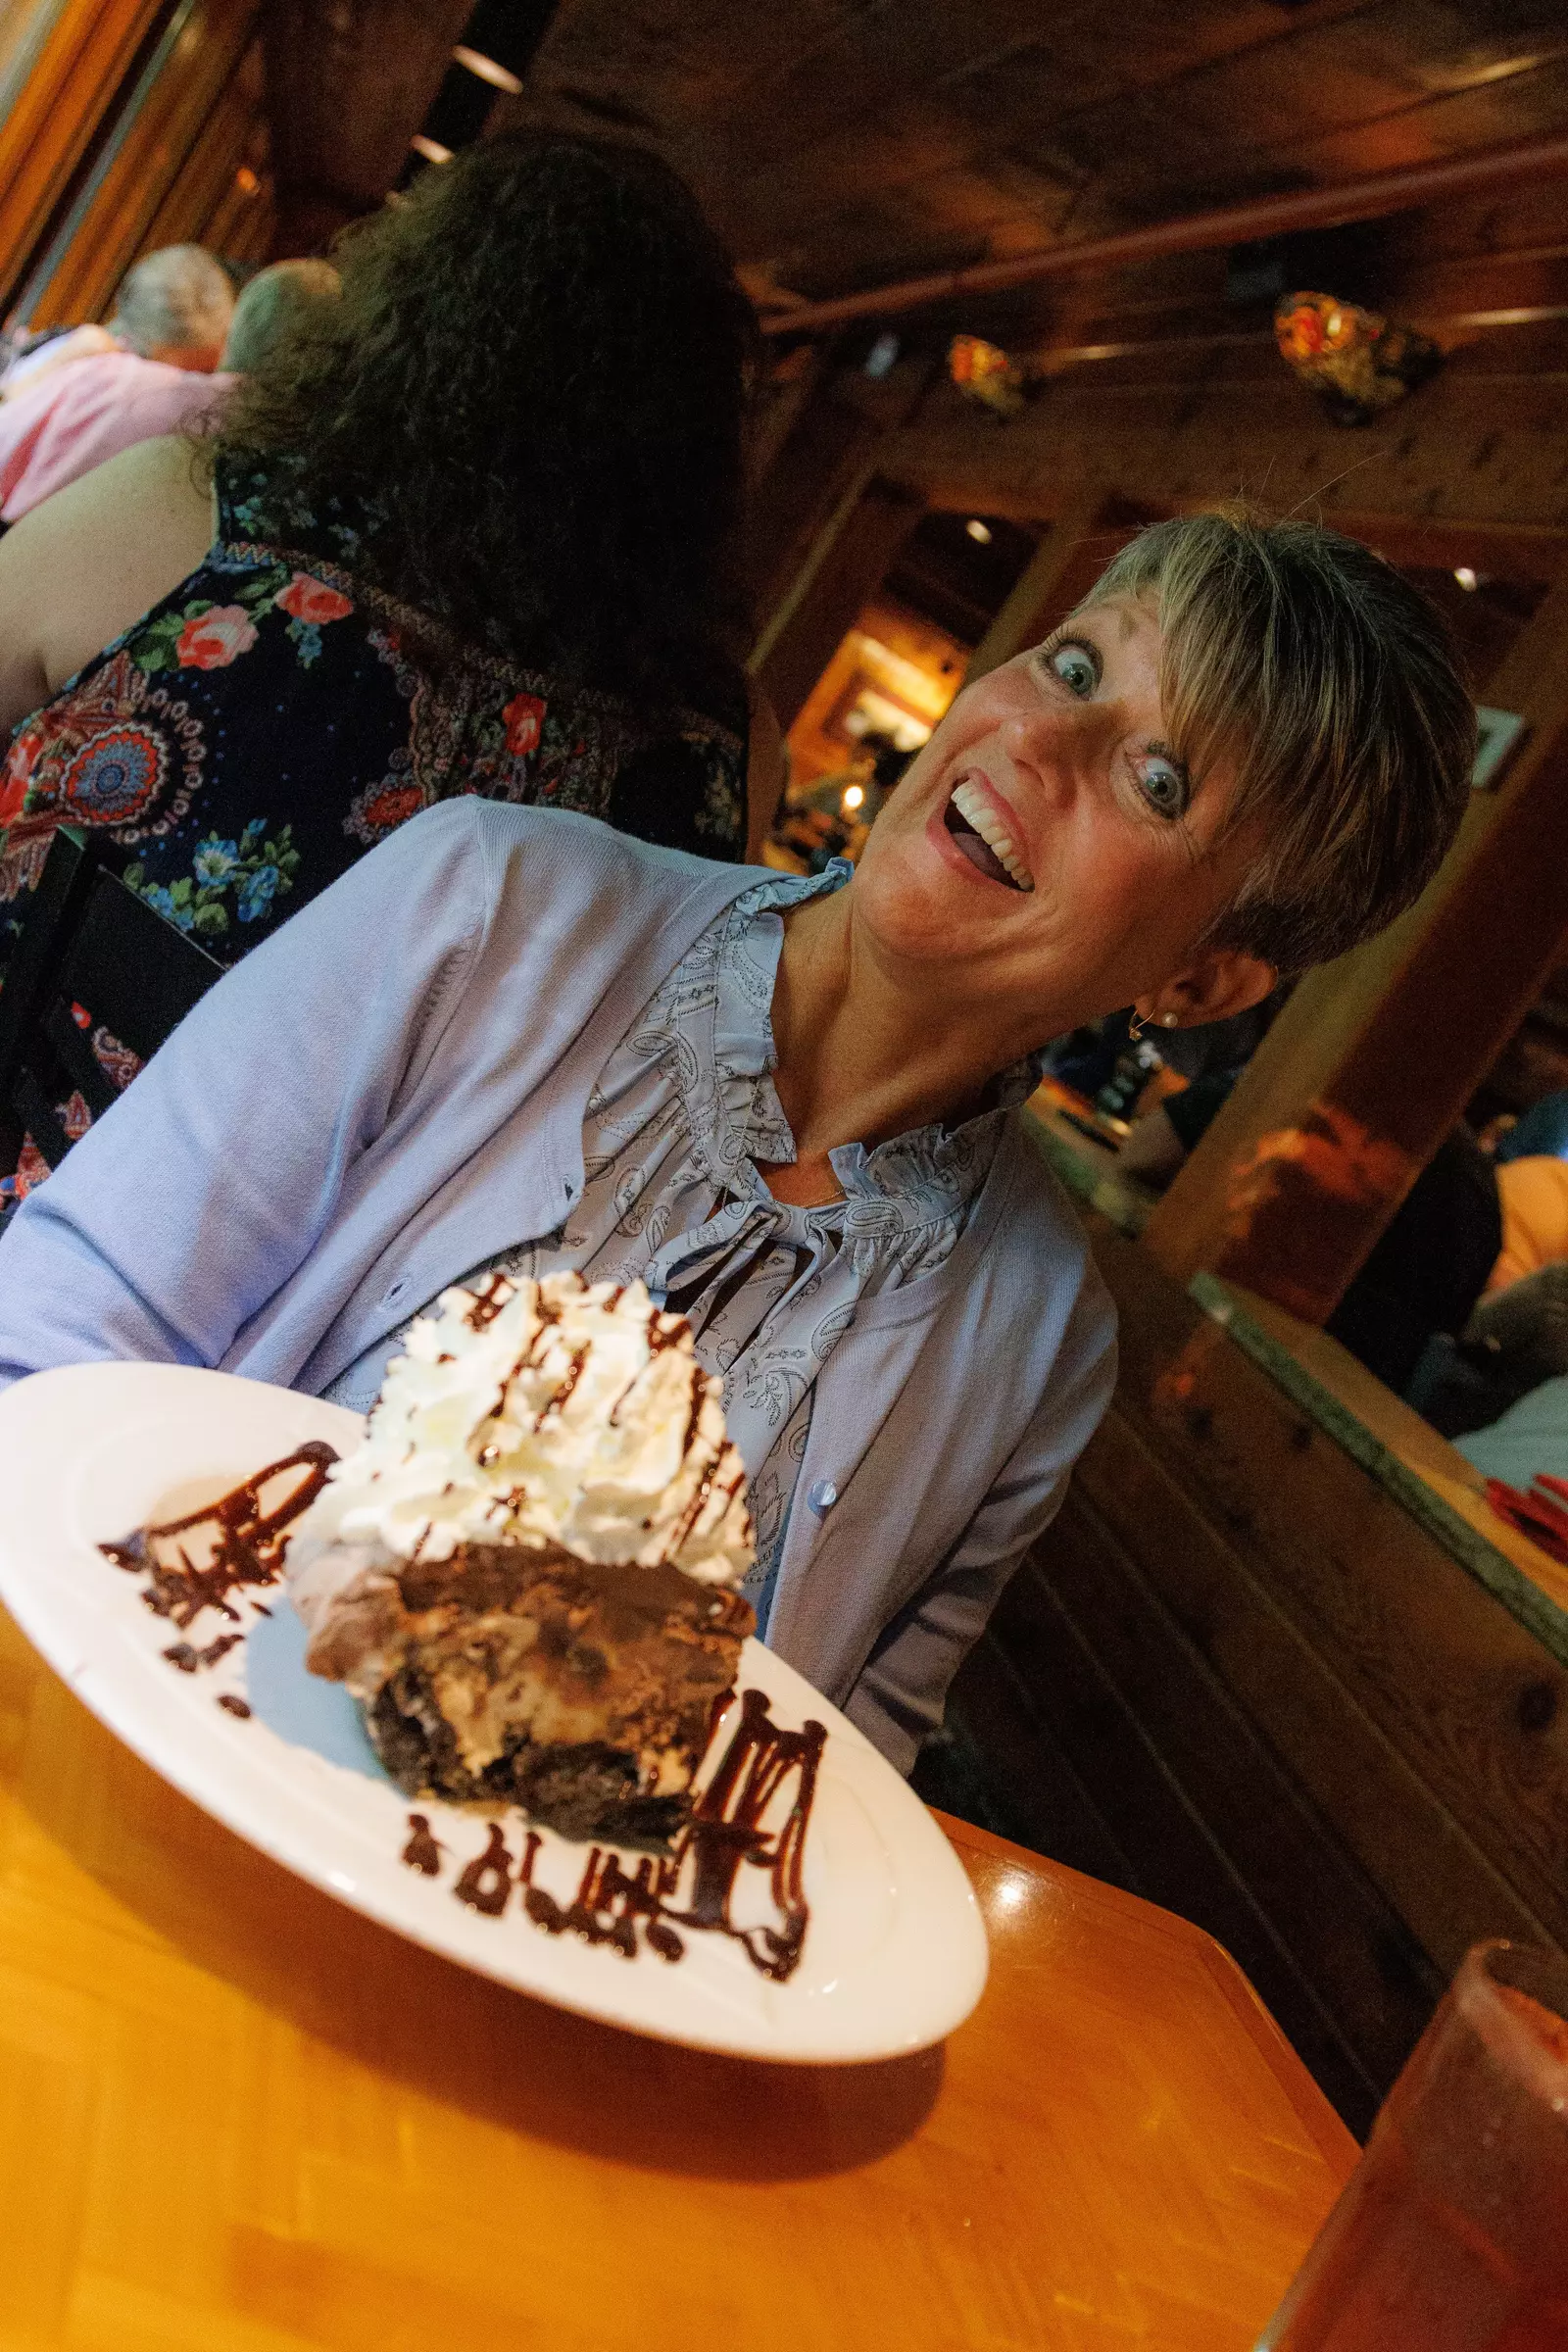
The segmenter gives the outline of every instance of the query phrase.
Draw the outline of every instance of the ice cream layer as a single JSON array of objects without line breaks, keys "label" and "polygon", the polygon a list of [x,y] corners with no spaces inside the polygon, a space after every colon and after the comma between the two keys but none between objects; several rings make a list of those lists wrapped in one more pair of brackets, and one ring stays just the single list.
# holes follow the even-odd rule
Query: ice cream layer
[{"label": "ice cream layer", "polygon": [[514,1283],[495,1275],[474,1292],[455,1287],[441,1295],[434,1312],[412,1323],[404,1355],[391,1362],[362,1446],[335,1465],[324,1491],[299,1524],[291,1550],[307,1558],[320,1544],[364,1546],[371,1556],[440,1561],[466,1543],[558,1544],[588,1562],[674,1566],[705,1584],[737,1585],[755,1556],[742,1459],[725,1438],[719,1384],[699,1365],[685,1318],[656,1308],[643,1286],[588,1285],[572,1272]]}]

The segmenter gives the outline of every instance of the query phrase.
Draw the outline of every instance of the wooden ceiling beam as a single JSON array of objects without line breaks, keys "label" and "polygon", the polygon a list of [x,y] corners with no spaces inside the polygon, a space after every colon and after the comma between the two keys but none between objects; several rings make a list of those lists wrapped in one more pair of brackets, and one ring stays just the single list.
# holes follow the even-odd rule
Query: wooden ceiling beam
[{"label": "wooden ceiling beam", "polygon": [[1558,133],[1367,174],[1331,186],[1293,191],[1094,238],[1063,241],[1025,255],[926,275],[822,302],[807,303],[771,314],[760,322],[767,335],[817,333],[868,318],[900,315],[943,302],[1010,289],[1064,275],[1129,267],[1173,255],[1252,243],[1290,233],[1344,225],[1399,212],[1568,176],[1568,133]]},{"label": "wooden ceiling beam", "polygon": [[263,17],[277,220],[274,250],[280,257],[318,250],[345,223],[376,208],[393,186],[472,11],[472,0],[336,0],[329,10],[310,0],[271,0]]}]

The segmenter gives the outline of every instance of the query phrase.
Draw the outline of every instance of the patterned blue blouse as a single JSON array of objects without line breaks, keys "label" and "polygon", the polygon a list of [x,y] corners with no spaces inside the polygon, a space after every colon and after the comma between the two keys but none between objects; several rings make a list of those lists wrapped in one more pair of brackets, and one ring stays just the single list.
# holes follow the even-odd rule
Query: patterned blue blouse
[{"label": "patterned blue blouse", "polygon": [[[657,1299],[691,1319],[701,1361],[722,1380],[728,1429],[747,1465],[759,1545],[748,1587],[762,1633],[808,1433],[815,1379],[860,1301],[938,1268],[955,1246],[991,1165],[1007,1106],[1024,1100],[1037,1078],[1027,1063],[995,1085],[989,1107],[953,1131],[932,1123],[874,1148],[846,1144],[829,1154],[844,1197],[809,1208],[775,1200],[757,1164],[794,1161],[797,1148],[770,1076],[776,1059],[769,1013],[784,931],[780,910],[843,887],[853,868],[839,859],[817,878],[776,877],[746,892],[699,938],[608,1061],[588,1105],[583,1140],[586,1186],[565,1226],[474,1267],[468,1282],[494,1270],[529,1277],[571,1268],[596,1281],[644,1281]],[[368,1411],[408,1324],[347,1368],[325,1393],[335,1402]]]}]

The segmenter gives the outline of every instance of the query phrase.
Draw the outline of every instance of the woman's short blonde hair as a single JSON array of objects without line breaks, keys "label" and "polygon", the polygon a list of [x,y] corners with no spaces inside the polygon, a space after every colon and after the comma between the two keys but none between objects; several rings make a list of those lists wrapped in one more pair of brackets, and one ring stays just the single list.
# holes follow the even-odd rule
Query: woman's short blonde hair
[{"label": "woman's short blonde hair", "polygon": [[1434,607],[1392,566],[1360,543],[1305,519],[1270,521],[1249,509],[1232,508],[1158,523],[1144,531],[1111,562],[1084,604],[1132,595],[1156,598],[1162,636],[1160,693],[1171,749],[1198,777],[1221,760],[1235,773],[1227,831],[1255,830],[1263,848],[1211,937],[1291,973],[1334,957],[1380,931],[1419,897],[1450,846],[1466,805],[1475,751],[1476,717],[1446,624]]}]

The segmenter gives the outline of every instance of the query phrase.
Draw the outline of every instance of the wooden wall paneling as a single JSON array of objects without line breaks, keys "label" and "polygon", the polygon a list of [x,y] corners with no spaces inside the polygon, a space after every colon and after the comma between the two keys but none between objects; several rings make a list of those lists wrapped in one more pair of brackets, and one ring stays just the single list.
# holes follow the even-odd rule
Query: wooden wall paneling
[{"label": "wooden wall paneling", "polygon": [[69,0],[14,0],[0,15],[0,123],[6,120],[38,63],[69,5]]},{"label": "wooden wall paneling", "polygon": [[145,43],[173,11],[170,0],[69,0],[51,10],[47,33],[0,127],[0,309],[12,302],[26,275],[39,241],[101,125],[114,108]]},{"label": "wooden wall paneling", "polygon": [[[1321,1664],[1312,1674],[1301,1650],[1271,1643],[1280,1673],[1272,1686],[1250,1685],[1250,1703],[1292,1740],[1291,1764],[1431,1953],[1447,1967],[1505,1900],[1568,1947],[1568,1670],[1346,1449],[1317,1430],[1275,1382],[1163,1278],[1144,1249],[1094,1219],[1096,1255],[1118,1302],[1124,1345],[1119,1402],[1154,1458],[1246,1568],[1252,1583]],[[1166,1574],[1166,1526],[1180,1523],[1169,1489],[1155,1488],[1128,1504],[1127,1536],[1144,1524],[1138,1556],[1156,1586]],[[1430,1797],[1414,1814],[1409,1779],[1375,1769],[1379,1747],[1363,1739],[1362,1717]],[[1256,1609],[1245,1620],[1228,1672],[1246,1682],[1248,1645],[1259,1639]],[[1096,1494],[1099,1508],[1119,1512],[1114,1482]],[[1193,1319],[1185,1341],[1170,1345],[1186,1309]]]},{"label": "wooden wall paneling", "polygon": [[814,546],[836,513],[846,510],[871,477],[882,433],[873,420],[827,394],[810,399],[760,477],[751,499],[747,518],[746,564],[760,644],[789,598]]},{"label": "wooden wall paneling", "polygon": [[1094,1794],[1058,1738],[1058,1730],[1009,1649],[1004,1621],[989,1630],[965,1660],[952,1697],[942,1734],[922,1750],[912,1777],[923,1800],[1131,1893],[1148,1894],[1139,1868],[1106,1820],[1099,1789]]},{"label": "wooden wall paneling", "polygon": [[1300,1442],[1300,1416],[1217,1329],[1199,1335],[1161,1382],[1153,1408],[1199,1490],[1222,1515],[1239,1550],[1267,1560],[1271,1592],[1559,1944],[1568,1945],[1568,1671],[1334,1443]]},{"label": "wooden wall paneling", "polygon": [[1005,1594],[996,1635],[1134,1862],[1142,1891],[1200,1924],[1231,1951],[1352,2126],[1362,2130],[1430,2015],[1442,1982],[1390,1904],[1303,1797],[1293,1778],[1229,1695],[1081,1488]]},{"label": "wooden wall paneling", "polygon": [[1515,644],[1484,697],[1494,707],[1524,712],[1533,728],[1495,790],[1475,794],[1453,852],[1418,906],[1380,938],[1302,981],[1226,1105],[1148,1221],[1145,1245],[1181,1281],[1204,1265],[1276,1300],[1310,1323],[1326,1320],[1407,1190],[1558,961],[1568,921],[1568,574],[1562,574]]},{"label": "wooden wall paneling", "polygon": [[[1217,1522],[1223,1506],[1185,1480],[1144,1414],[1115,1410],[1082,1466],[1082,1494],[1144,1576],[1157,1606],[1200,1654],[1287,1773],[1403,1928],[1412,1946],[1432,1955],[1435,1968],[1448,1970],[1472,1941],[1492,1933],[1541,1936],[1543,1924],[1284,1608],[1273,1582]],[[1281,1878],[1265,1864],[1263,1874],[1281,1933],[1306,1956],[1324,1923],[1298,1913],[1315,1873]],[[1215,1834],[1239,1854],[1250,1849],[1253,1794],[1245,1778],[1231,1791],[1207,1792]],[[1204,1740],[1211,1708],[1199,1706],[1185,1732]]]},{"label": "wooden wall paneling", "polygon": [[69,239],[31,312],[37,325],[107,316],[124,270],[148,247],[150,229],[192,159],[249,45],[259,13],[259,0],[196,0],[155,80],[73,220]]},{"label": "wooden wall paneling", "polygon": [[1568,1948],[1568,1680],[1561,1662],[1130,1241],[1091,1213],[1095,1251],[1119,1305],[1123,1366],[1112,1410],[1083,1457],[1061,1514],[1032,1554],[954,1686],[947,1737],[921,1770],[946,1777],[947,1799],[1048,1852],[1078,1844],[1094,1870],[1193,1917],[1233,1949],[1352,2125],[1363,2126],[1468,1943],[1500,1932]]},{"label": "wooden wall paneling", "polygon": [[232,251],[221,233],[223,226],[245,222],[256,199],[236,194],[237,175],[243,168],[256,176],[251,161],[258,131],[266,138],[263,55],[260,40],[253,36],[237,67],[223,84],[186,157],[142,234],[137,255],[173,243],[201,242],[225,259],[251,258]]},{"label": "wooden wall paneling", "polygon": [[268,126],[264,116],[254,120],[232,177],[219,196],[202,239],[227,262],[258,268],[266,263],[273,249],[275,222]]}]

